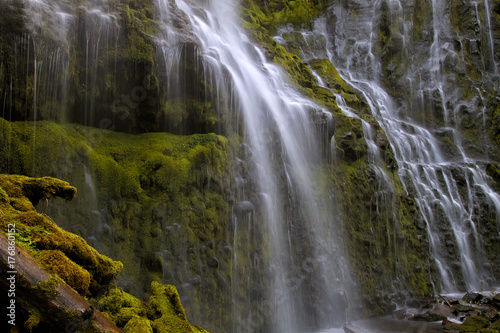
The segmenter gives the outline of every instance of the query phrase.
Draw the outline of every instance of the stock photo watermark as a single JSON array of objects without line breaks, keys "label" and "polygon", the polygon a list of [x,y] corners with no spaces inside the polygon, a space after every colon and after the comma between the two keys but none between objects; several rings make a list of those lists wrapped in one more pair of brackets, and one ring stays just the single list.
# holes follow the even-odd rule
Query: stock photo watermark
[{"label": "stock photo watermark", "polygon": [[8,270],[7,271],[7,286],[8,284],[7,295],[8,302],[7,311],[7,318],[8,324],[14,326],[16,322],[16,282],[17,278],[16,261],[16,227],[15,223],[9,223],[7,229],[8,244],[7,253],[8,254],[7,261]]}]

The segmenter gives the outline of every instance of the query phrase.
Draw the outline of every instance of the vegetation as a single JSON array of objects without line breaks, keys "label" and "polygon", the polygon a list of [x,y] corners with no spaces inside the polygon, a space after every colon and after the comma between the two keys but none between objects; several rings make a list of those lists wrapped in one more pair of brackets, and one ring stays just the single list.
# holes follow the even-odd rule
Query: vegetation
[{"label": "vegetation", "polygon": [[[12,328],[10,332],[44,332],[56,330],[60,327],[81,327],[83,332],[101,332],[91,321],[82,326],[81,314],[59,309],[53,310],[48,303],[56,297],[61,297],[58,291],[59,284],[66,284],[81,295],[89,297],[94,306],[111,319],[117,326],[130,333],[138,333],[151,332],[207,332],[196,326],[192,326],[188,323],[176,289],[172,286],[165,286],[153,281],[150,302],[146,304],[115,286],[113,281],[124,266],[120,262],[114,261],[96,251],[80,237],[60,228],[46,214],[39,214],[29,200],[28,196],[34,191],[46,197],[54,197],[54,188],[60,189],[59,193],[67,198],[66,193],[71,193],[73,197],[77,190],[65,182],[49,177],[39,178],[11,175],[0,175],[0,187],[4,194],[0,207],[0,226],[3,234],[11,223],[16,225],[16,243],[28,251],[53,276],[47,280],[31,286],[19,275],[16,293],[18,323],[24,321],[24,325],[18,325]],[[18,205],[19,200],[27,203],[23,207]],[[0,266],[5,267],[8,262],[2,261]]]},{"label": "vegetation", "polygon": [[[149,298],[151,281],[181,286],[189,281],[198,281],[190,292],[207,298],[207,303],[185,302],[188,312],[197,317],[209,316],[227,322],[229,316],[223,309],[212,307],[208,301],[209,294],[223,304],[228,286],[216,282],[230,277],[229,258],[227,251],[229,208],[228,202],[230,179],[226,176],[229,172],[231,157],[226,139],[215,134],[180,136],[164,133],[132,135],[75,125],[59,125],[49,122],[17,122],[10,122],[0,119],[0,155],[7,157],[0,162],[2,170],[16,170],[21,173],[35,175],[57,175],[76,185],[81,190],[70,205],[49,204],[43,199],[56,192],[67,197],[65,190],[49,184],[38,205],[40,211],[44,211],[68,230],[97,243],[100,251],[123,262],[125,267],[121,274],[122,286],[145,301]],[[84,252],[56,237],[37,241],[47,250],[71,251],[75,256]],[[75,281],[75,289],[86,295],[87,278],[82,274],[80,281],[76,281],[77,270],[74,266],[63,278],[67,281]],[[98,274],[89,270],[90,276],[89,293],[94,294],[100,285],[107,284],[113,278],[109,274],[97,279]],[[11,203],[17,207],[31,207],[30,199],[16,198]],[[23,215],[26,221],[42,219],[32,210]],[[51,263],[42,252],[40,256],[42,262]],[[218,261],[218,266],[210,266],[209,261]],[[55,265],[51,270],[56,274],[59,270]],[[80,244],[79,236],[74,242]]]},{"label": "vegetation", "polygon": [[[242,138],[224,126],[230,116],[208,97],[217,93],[202,68],[203,60],[185,18],[175,11],[175,27],[182,43],[164,48],[154,37],[163,34],[154,1],[110,0],[111,15],[102,17],[81,7],[75,9],[68,33],[59,39],[53,32],[34,36],[26,33],[25,14],[26,2],[12,0],[0,14],[0,93],[4,96],[3,115],[10,121],[0,118],[0,171],[33,176],[57,176],[77,186],[79,193],[67,183],[54,179],[0,175],[0,222],[17,221],[20,242],[55,278],[35,288],[38,298],[53,297],[59,284],[65,284],[92,300],[94,305],[126,332],[204,331],[188,323],[176,289],[163,283],[178,286],[188,313],[221,327],[244,321],[226,310],[233,301],[258,303],[266,281],[265,262],[271,254],[262,225],[240,226],[237,244],[231,235],[238,227],[230,219],[234,206],[232,157],[243,155]],[[243,0],[241,10],[242,23],[270,60],[281,67],[298,90],[329,110],[335,118],[327,133],[333,144],[325,168],[318,171],[325,185],[324,196],[336,191],[338,215],[342,215],[342,232],[364,316],[390,312],[394,299],[430,294],[436,270],[428,259],[428,239],[411,194],[404,191],[388,138],[370,113],[365,98],[345,82],[329,59],[301,59],[300,44],[281,46],[272,37],[284,26],[307,30],[330,3],[325,0]],[[463,131],[466,151],[484,150],[487,157],[485,168],[499,191],[500,110],[495,85],[482,84],[487,74],[475,47],[488,44],[475,35],[473,4],[455,0],[449,2],[449,19],[456,36],[442,74],[457,82],[458,100],[485,106],[488,125],[485,130],[476,115],[460,107],[456,119],[445,119],[440,93],[430,92],[419,121],[438,127],[453,125]],[[374,51],[381,61],[381,81],[393,94],[410,89],[402,74],[411,57],[403,53],[400,26],[393,19],[389,2],[382,0]],[[410,33],[414,50],[428,50],[433,40],[426,28],[431,22],[429,1],[416,0],[411,10],[412,24]],[[35,331],[46,323],[45,315],[26,302],[24,309],[25,328]],[[375,166],[363,132],[363,121],[371,127],[381,157]],[[164,58],[175,49],[179,58],[176,69],[164,68]],[[453,156],[451,137],[446,133],[439,137],[447,153]],[[249,277],[254,285],[231,288],[239,276]],[[357,116],[347,117],[340,108],[340,96]],[[493,1],[493,19],[497,25],[500,19],[499,1]],[[498,243],[493,239],[484,252],[498,254]],[[82,237],[101,252],[124,263],[111,260],[89,246]],[[323,79],[325,87],[317,84],[312,71]],[[62,206],[54,197],[74,201]],[[112,284],[121,271],[119,287]],[[377,167],[388,177],[382,182]],[[44,33],[48,28],[44,24],[38,29]],[[418,68],[419,56],[412,58]],[[56,220],[68,233],[52,222]]]}]

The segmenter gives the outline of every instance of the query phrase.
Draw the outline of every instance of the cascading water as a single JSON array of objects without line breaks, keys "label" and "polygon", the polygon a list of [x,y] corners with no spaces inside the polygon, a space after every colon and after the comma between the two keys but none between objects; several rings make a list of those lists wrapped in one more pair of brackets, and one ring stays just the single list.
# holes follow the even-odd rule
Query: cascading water
[{"label": "cascading water", "polygon": [[[61,129],[60,155],[70,152],[66,160],[54,153],[53,166],[40,169],[34,155],[26,167],[5,149],[7,171],[43,176],[47,173],[69,179],[79,190],[80,206],[69,229],[77,231],[84,224],[87,241],[109,255],[130,259],[134,266],[120,283],[131,292],[146,293],[151,277],[175,284],[193,321],[211,329],[239,332],[303,332],[344,324],[347,309],[360,313],[352,299],[373,307],[365,313],[389,312],[391,302],[409,290],[427,290],[426,281],[434,281],[436,292],[495,287],[494,244],[485,242],[484,234],[500,235],[500,197],[491,186],[485,168],[493,157],[486,132],[491,115],[488,105],[499,78],[494,43],[494,14],[488,1],[472,1],[467,12],[478,23],[476,29],[456,35],[446,20],[452,7],[437,1],[423,1],[422,8],[407,1],[334,1],[324,17],[316,21],[314,31],[295,31],[291,25],[283,28],[275,41],[294,48],[305,63],[327,58],[340,69],[340,75],[357,90],[326,92],[329,81],[313,71],[318,83],[310,90],[322,92],[342,110],[328,110],[301,95],[285,75],[241,29],[237,17],[239,1],[158,0],[145,3],[104,0],[86,0],[76,7],[66,2],[1,0],[14,19],[25,22],[12,30],[0,26],[12,35],[12,51],[0,64],[2,117],[9,121],[30,120],[32,154],[43,154],[39,127],[61,128],[53,124],[36,125],[41,120],[74,122],[102,129],[68,125],[76,137],[90,135],[74,148]],[[179,206],[174,191],[162,202],[165,189],[153,180],[157,168],[173,170],[189,163],[174,165],[175,153],[170,147],[158,152],[157,160],[134,161],[133,167],[152,173],[128,183],[123,150],[111,146],[115,133],[101,129],[135,133],[165,131],[180,135],[216,132],[228,138],[233,160],[231,186],[211,179],[210,158],[201,154],[192,169],[196,176],[195,192],[177,196],[191,202]],[[223,147],[222,140],[202,135],[174,140],[189,140],[190,151],[204,152],[203,139]],[[413,254],[421,249],[417,240],[425,230],[434,261],[431,265]],[[192,215],[203,214],[210,209],[222,211],[199,220],[210,224],[212,235],[201,235]],[[121,179],[106,179],[100,174],[106,168],[120,174]],[[144,224],[144,240],[128,236]],[[415,200],[423,223],[412,221]],[[390,142],[403,186],[399,181],[387,138]],[[0,133],[11,145],[9,128]],[[232,209],[229,227],[223,212]],[[344,186],[346,201],[335,190]],[[127,140],[136,141],[145,136],[129,136]],[[106,181],[114,188],[101,188]],[[100,156],[100,149],[112,153]]]},{"label": "cascading water", "polygon": [[[83,2],[78,8],[65,3],[53,1],[27,1],[24,5],[14,1],[2,1],[6,8],[12,7],[10,13],[14,19],[24,11],[25,27],[30,33],[19,38],[14,46],[16,61],[12,64],[6,64],[7,73],[23,73],[25,77],[13,77],[10,92],[16,98],[24,98],[24,109],[23,116],[34,120],[53,119],[64,121],[76,121],[89,125],[95,125],[96,104],[98,100],[98,95],[104,95],[96,83],[101,79],[101,58],[116,49],[119,35],[119,29],[116,16],[112,12],[107,1]],[[80,74],[84,83],[83,91],[74,92],[73,82]],[[71,57],[85,56],[82,62],[83,67],[70,67]],[[78,110],[70,110],[71,105],[79,98]],[[105,71],[110,72],[117,69],[105,66]],[[13,108],[5,104],[4,108]],[[13,119],[20,118],[16,114]]]},{"label": "cascading water", "polygon": [[[321,155],[328,143],[328,130],[319,131],[332,121],[330,113],[303,97],[288,83],[285,76],[278,67],[268,62],[260,49],[253,45],[241,30],[235,16],[238,4],[231,1],[210,2],[200,5],[178,0],[175,4],[187,17],[197,40],[203,72],[212,89],[207,95],[218,110],[219,115],[229,118],[228,126],[235,129],[240,138],[235,144],[236,170],[234,189],[235,206],[233,215],[234,247],[232,286],[234,331],[253,331],[263,326],[276,332],[296,332],[312,327],[338,325],[343,322],[345,283],[347,272],[346,265],[343,261],[335,225],[330,216],[333,210],[328,193],[320,193],[317,174],[321,174],[323,159]],[[169,56],[175,39],[165,33],[165,67],[170,69],[178,58]],[[173,4],[161,1],[158,7],[167,8]],[[164,22],[168,22],[169,16],[164,16]]]},{"label": "cascading water", "polygon": [[[456,54],[451,43],[453,39],[447,18],[449,14],[445,12],[444,2],[432,1],[432,22],[426,28],[432,31],[432,42],[429,46],[427,56],[423,48],[413,57],[410,45],[420,45],[405,22],[413,6],[399,1],[379,2],[360,5],[355,27],[350,19],[349,8],[338,5],[331,6],[331,15],[336,18],[335,27],[328,27],[335,33],[330,36],[328,48],[331,54],[330,59],[340,71],[344,79],[363,94],[370,106],[372,113],[386,133],[392,145],[399,167],[399,173],[408,193],[414,193],[427,228],[432,253],[439,271],[440,285],[436,289],[447,292],[468,289],[478,289],[492,287],[496,283],[489,268],[491,263],[482,255],[483,243],[477,206],[481,196],[487,197],[492,213],[498,216],[500,196],[490,189],[485,171],[482,166],[484,157],[472,158],[462,144],[462,137],[455,120],[464,105],[473,113],[477,113],[479,118],[483,117],[483,108],[477,106],[475,97],[469,104],[455,84],[454,72],[449,73],[449,63],[455,61]],[[390,34],[395,41],[402,41],[391,52],[411,57],[404,68],[398,70],[406,74],[400,76],[408,87],[418,87],[415,95],[422,96],[411,101],[412,89],[407,96],[398,95],[396,100],[387,93],[381,82],[387,85],[388,80],[379,74],[386,69],[378,60],[384,58],[384,54],[377,53],[379,29]],[[449,132],[456,154],[445,154],[437,137],[440,131],[432,131],[417,123],[424,112],[425,96],[434,96],[434,104],[441,113],[444,120],[442,131]],[[386,77],[399,65],[388,63]],[[494,77],[496,65],[484,72]],[[329,36],[326,30],[318,30],[318,34]],[[494,47],[491,42],[485,49],[490,50]],[[316,24],[317,30],[326,25]],[[486,51],[486,57],[491,58],[490,51]],[[385,16],[385,21],[380,17],[383,11]]]},{"label": "cascading water", "polygon": [[[78,7],[50,0],[21,2],[4,0],[0,3],[23,22],[18,39],[11,53],[21,56],[14,61],[2,63],[1,69],[12,82],[2,90],[3,103],[2,117],[10,121],[34,120],[32,140],[33,150],[42,142],[35,141],[39,120],[64,121],[113,130],[141,132],[134,120],[146,118],[141,108],[160,114],[157,126],[144,131],[165,130],[182,134],[198,132],[193,123],[183,124],[190,107],[197,102],[215,110],[219,123],[202,131],[214,130],[227,135],[231,140],[234,156],[232,235],[226,242],[233,245],[230,280],[233,331],[253,331],[296,332],[342,324],[345,320],[350,280],[341,242],[339,221],[334,219],[333,194],[324,181],[333,118],[330,112],[300,94],[279,67],[269,62],[263,51],[254,45],[241,29],[237,17],[239,3],[230,1],[156,1],[153,14],[159,33],[154,36],[132,30],[138,22],[137,12],[115,1],[84,1]],[[98,176],[92,173],[92,162],[83,151],[80,156],[52,174],[72,178],[82,190],[80,194],[84,219],[88,226],[87,240],[98,249],[107,249],[100,243],[115,235],[111,210],[100,202]],[[189,270],[186,255],[192,249],[178,239],[175,254],[183,263],[176,265],[176,279],[196,284],[196,276]],[[164,265],[164,282],[169,283],[173,275],[169,267],[172,255],[159,247],[156,252]],[[148,61],[158,64],[156,76],[159,82],[147,82],[153,75],[140,72]],[[181,233],[181,225],[172,222],[164,230],[175,239]],[[155,100],[148,105],[142,97],[153,98],[164,97],[161,110],[154,110]],[[90,135],[94,144],[100,144],[99,132],[83,129],[83,135]],[[153,39],[157,52],[148,54],[147,37]],[[33,156],[31,170],[25,172],[37,175],[37,158]],[[122,203],[112,199],[113,210]],[[200,93],[200,80],[205,84]],[[58,208],[51,207],[53,215]],[[225,277],[217,276],[219,283]]]}]

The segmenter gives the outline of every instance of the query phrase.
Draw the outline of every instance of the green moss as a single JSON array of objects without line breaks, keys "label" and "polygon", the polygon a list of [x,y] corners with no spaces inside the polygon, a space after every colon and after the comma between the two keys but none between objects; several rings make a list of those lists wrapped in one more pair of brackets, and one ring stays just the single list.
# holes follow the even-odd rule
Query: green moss
[{"label": "green moss", "polygon": [[59,295],[58,287],[61,283],[65,283],[59,278],[55,277],[51,277],[47,280],[42,282],[38,282],[38,283],[31,287],[31,289],[35,296],[41,299],[48,300],[52,300]]},{"label": "green moss", "polygon": [[174,315],[170,314],[165,314],[160,318],[154,321],[152,326],[154,330],[160,332],[173,333],[178,332],[185,333],[189,333],[193,332],[192,328],[187,322],[182,320]]},{"label": "green moss", "polygon": [[491,326],[490,329],[499,330],[500,332],[500,320],[495,321]]},{"label": "green moss", "polygon": [[42,314],[36,309],[31,309],[31,312],[28,319],[24,324],[24,327],[28,329],[31,332],[40,322],[42,318]]},{"label": "green moss", "polygon": [[154,63],[154,58],[155,53],[153,45],[153,36],[155,35],[156,25],[154,21],[154,3],[151,1],[141,2],[142,7],[139,7],[132,2],[129,4],[125,4],[122,8],[122,14],[123,22],[125,27],[126,39],[124,55],[131,60],[136,61],[143,61],[149,63]]},{"label": "green moss", "polygon": [[9,204],[15,209],[19,211],[28,212],[26,211],[34,210],[33,204],[31,202],[28,198],[11,198]]},{"label": "green moss", "polygon": [[6,203],[9,202],[9,197],[7,193],[4,189],[0,187],[0,202]]},{"label": "green moss", "polygon": [[150,303],[154,311],[162,315],[173,315],[177,316],[180,320],[187,320],[186,315],[182,306],[180,300],[178,293],[175,287],[170,285],[166,286],[160,284],[156,282],[152,282],[151,287],[151,292]]},{"label": "green moss", "polygon": [[284,0],[271,1],[270,3],[260,0],[245,0],[243,4],[244,16],[245,20],[251,20],[263,27],[269,30],[269,32],[274,33],[277,27],[289,23],[298,27],[303,26],[311,26],[313,20],[317,17],[321,10],[325,8],[327,2],[319,0],[296,0],[292,1]]},{"label": "green moss", "polygon": [[123,329],[124,333],[153,333],[153,329],[151,325],[151,323],[147,318],[135,316],[129,321],[128,322]]},{"label": "green moss", "polygon": [[462,324],[458,324],[450,322],[447,322],[444,327],[448,329],[460,332],[475,332],[479,331],[484,328],[489,324],[489,320],[483,317],[479,316],[474,316],[467,318]]},{"label": "green moss", "polygon": [[41,261],[51,271],[57,274],[69,285],[84,295],[97,291],[104,285],[115,279],[122,268],[122,264],[111,260],[90,247],[82,238],[65,231],[52,222],[48,216],[38,214],[33,206],[26,196],[33,198],[52,198],[57,195],[70,200],[77,191],[67,183],[56,179],[46,177],[42,178],[35,178],[12,175],[0,175],[0,185],[9,194],[10,200],[9,205],[4,205],[4,218],[0,220],[3,230],[7,230],[8,221],[15,221],[18,243]]},{"label": "green moss", "polygon": [[120,327],[124,327],[131,319],[137,316],[145,318],[149,310],[147,305],[131,295],[118,288],[112,288],[105,295],[94,301],[97,307],[109,318]]},{"label": "green moss", "polygon": [[67,284],[77,291],[81,295],[86,296],[90,294],[89,290],[90,284],[90,276],[89,272],[66,257],[63,252],[56,250],[42,250],[36,254],[36,258],[49,272],[58,276]]},{"label": "green moss", "polygon": [[149,303],[145,303],[126,293],[121,288],[113,288],[105,295],[99,299],[94,301],[97,307],[107,316],[126,332],[173,332],[207,332],[196,326],[192,326],[187,320],[185,312],[180,300],[178,293],[175,287],[170,285],[163,285],[156,282],[152,282]]}]

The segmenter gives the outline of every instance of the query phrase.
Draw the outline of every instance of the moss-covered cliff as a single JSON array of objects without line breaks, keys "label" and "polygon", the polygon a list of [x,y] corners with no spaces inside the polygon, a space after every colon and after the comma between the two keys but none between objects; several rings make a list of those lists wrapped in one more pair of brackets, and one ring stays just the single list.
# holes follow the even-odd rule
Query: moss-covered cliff
[{"label": "moss-covered cliff", "polygon": [[[152,283],[149,303],[144,303],[117,287],[113,282],[123,267],[122,262],[114,261],[99,253],[78,236],[62,229],[47,215],[36,211],[34,205],[40,200],[46,201],[56,197],[72,200],[77,190],[66,182],[50,177],[39,178],[11,175],[0,175],[0,224],[2,232],[9,236],[9,241],[2,242],[2,259],[0,263],[5,271],[17,271],[9,275],[16,278],[8,283],[2,283],[2,301],[15,304],[10,323],[2,322],[6,332],[52,332],[59,331],[106,332],[110,331],[136,333],[153,332],[207,332],[203,329],[189,324],[175,287],[162,285],[156,282]],[[10,253],[9,247],[15,248],[14,254]]]},{"label": "moss-covered cliff", "polygon": [[[440,170],[430,189],[448,188],[449,183],[455,187],[448,196],[459,202],[466,217],[450,214],[453,208],[446,204],[446,196],[437,197],[434,203],[424,200],[423,208],[435,241],[444,244],[438,251],[448,263],[447,274],[456,276],[455,286],[463,289],[463,269],[465,265],[458,254],[461,240],[455,223],[470,218],[471,224],[462,223],[459,230],[467,230],[467,243],[478,271],[486,272],[483,279],[489,284],[498,278],[499,271],[494,265],[486,264],[498,261],[499,249],[495,244],[498,240],[498,177],[495,171],[500,150],[496,134],[498,130],[498,36],[498,3],[490,1],[478,2],[448,1],[439,2],[421,1],[409,1],[400,6],[390,1],[382,1],[376,4],[331,1],[332,10],[326,14],[327,30],[330,34],[332,58],[339,68],[353,77],[387,93],[392,104],[382,106],[393,110],[390,118],[409,124],[409,128],[393,126],[393,143],[409,148],[397,134],[399,130],[410,135],[421,130],[426,131],[436,141],[426,151],[434,151],[433,159],[447,162],[442,168],[431,166],[424,173]],[[414,183],[407,190],[414,195],[420,179],[433,178],[414,175],[404,183]],[[412,155],[403,153],[398,156],[403,170],[414,162]],[[392,122],[387,116],[383,117],[376,110],[375,114],[382,124]],[[425,150],[414,146],[411,151]],[[369,29],[353,29],[356,25]],[[421,193],[420,198],[433,197]],[[474,244],[473,237],[481,240]],[[376,92],[372,101],[377,102]]]},{"label": "moss-covered cliff", "polygon": [[228,253],[229,185],[228,171],[231,159],[226,139],[213,134],[182,137],[164,133],[154,133],[135,136],[75,125],[58,125],[48,122],[27,123],[1,120],[2,170],[13,170],[30,175],[56,175],[64,177],[80,188],[80,193],[70,205],[38,203],[39,210],[46,212],[63,227],[81,236],[103,253],[121,260],[126,266],[120,276],[120,285],[126,290],[144,299],[149,298],[151,281],[165,282],[184,288],[185,306],[198,318],[226,324],[229,319],[223,307],[211,307],[209,300],[217,300],[217,304],[227,304],[228,281],[230,277],[230,250]]}]

